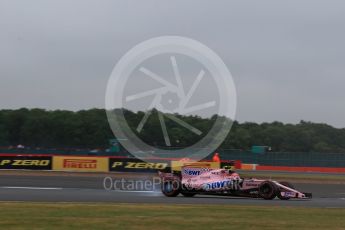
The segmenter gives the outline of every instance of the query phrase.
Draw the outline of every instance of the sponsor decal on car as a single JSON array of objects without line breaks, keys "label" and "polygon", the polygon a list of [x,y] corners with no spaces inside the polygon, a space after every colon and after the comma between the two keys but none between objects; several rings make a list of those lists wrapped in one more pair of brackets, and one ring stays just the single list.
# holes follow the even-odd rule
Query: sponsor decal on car
[{"label": "sponsor decal on car", "polygon": [[[243,185],[248,187],[258,187],[258,185],[259,183],[248,183],[248,182]],[[260,182],[261,183],[261,182]]]},{"label": "sponsor decal on car", "polygon": [[295,192],[291,192],[287,191],[286,193],[285,191],[284,197],[295,197],[296,192],[295,194]]},{"label": "sponsor decal on car", "polygon": [[205,172],[207,172],[211,170],[212,169],[206,168],[183,168],[182,172],[184,176],[198,176],[204,173]]},{"label": "sponsor decal on car", "polygon": [[226,180],[222,181],[219,181],[205,184],[204,187],[205,190],[208,190],[219,189],[231,187],[233,183],[231,180]]},{"label": "sponsor decal on car", "polygon": [[236,190],[240,189],[241,185],[240,187],[241,180],[221,180],[223,181],[219,181],[208,183],[203,185],[203,189],[207,191],[208,190],[218,190],[223,189]]},{"label": "sponsor decal on car", "polygon": [[211,176],[201,176],[200,179],[211,179]]},{"label": "sponsor decal on car", "polygon": [[184,169],[183,172],[183,174],[193,176],[197,176],[201,174],[201,171],[200,170],[188,169]]}]

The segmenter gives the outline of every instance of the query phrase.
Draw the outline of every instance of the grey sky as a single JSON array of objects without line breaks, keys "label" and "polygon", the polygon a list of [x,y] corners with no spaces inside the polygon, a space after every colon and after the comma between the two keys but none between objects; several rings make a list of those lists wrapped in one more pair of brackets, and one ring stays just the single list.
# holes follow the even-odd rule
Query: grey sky
[{"label": "grey sky", "polygon": [[116,62],[131,48],[138,43],[155,36],[174,35],[190,37],[203,43],[215,51],[226,63],[233,75],[238,93],[237,119],[241,121],[279,121],[295,123],[302,119],[310,121],[328,123],[338,127],[345,127],[345,1],[290,0],[212,1],[159,1],[73,0],[0,0],[0,108],[39,107],[49,109],[62,109],[77,110],[95,107],[103,108],[105,91],[108,78]]}]

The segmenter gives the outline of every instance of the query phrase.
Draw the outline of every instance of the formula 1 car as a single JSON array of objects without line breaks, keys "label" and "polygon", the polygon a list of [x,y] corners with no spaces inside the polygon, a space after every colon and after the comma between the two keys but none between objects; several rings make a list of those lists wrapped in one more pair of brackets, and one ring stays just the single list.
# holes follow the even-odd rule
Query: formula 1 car
[{"label": "formula 1 car", "polygon": [[162,180],[161,189],[163,194],[168,197],[174,197],[180,194],[187,197],[191,197],[197,194],[211,195],[234,196],[243,197],[262,198],[267,200],[271,200],[277,197],[282,200],[288,200],[291,198],[298,198],[303,199],[312,198],[312,193],[303,193],[296,190],[293,185],[288,182],[280,182],[269,180],[263,180],[251,178],[252,179],[243,179],[235,172],[231,169],[220,169],[200,168],[187,166],[183,166],[180,172],[167,173],[159,172],[159,175]]}]

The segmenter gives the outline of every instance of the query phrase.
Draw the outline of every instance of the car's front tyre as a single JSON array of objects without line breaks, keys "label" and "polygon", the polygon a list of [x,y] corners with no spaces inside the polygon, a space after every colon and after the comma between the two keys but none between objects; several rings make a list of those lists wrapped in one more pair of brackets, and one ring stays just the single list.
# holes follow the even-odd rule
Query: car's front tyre
[{"label": "car's front tyre", "polygon": [[278,190],[278,188],[273,182],[269,181],[265,181],[261,183],[259,187],[259,196],[264,199],[267,200],[271,200],[275,198]]}]

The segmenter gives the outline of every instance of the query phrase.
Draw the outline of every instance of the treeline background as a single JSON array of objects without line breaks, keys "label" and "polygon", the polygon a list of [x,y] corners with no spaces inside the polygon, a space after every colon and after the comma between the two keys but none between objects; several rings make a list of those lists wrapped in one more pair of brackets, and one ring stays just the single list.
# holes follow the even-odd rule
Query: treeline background
[{"label": "treeline background", "polygon": [[[109,126],[105,110],[101,109],[96,109],[84,110],[76,112],[59,110],[53,111],[48,111],[41,109],[20,109],[18,110],[0,110],[0,146],[14,146],[21,144],[25,146],[45,148],[109,148],[109,139],[115,138]],[[298,124],[284,124],[280,122],[266,123],[258,124],[249,122],[243,123],[239,123],[235,121],[231,131],[223,143],[220,147],[222,149],[237,149],[248,150],[254,145],[272,146],[272,151],[279,152],[345,152],[345,129],[338,129],[326,124],[313,123],[302,121]],[[180,147],[189,146],[197,141],[200,137],[172,121],[166,118],[169,135],[172,141],[173,147]],[[151,145],[160,146],[165,146],[160,124],[155,110],[148,120],[141,133],[136,133],[146,142]],[[176,115],[181,119],[199,129],[205,133],[213,126],[216,116],[207,119],[196,116],[186,116]],[[144,115],[143,111],[135,113],[127,110],[124,112],[127,122],[134,132],[137,126]]]}]

